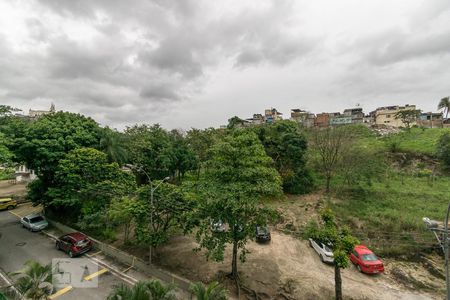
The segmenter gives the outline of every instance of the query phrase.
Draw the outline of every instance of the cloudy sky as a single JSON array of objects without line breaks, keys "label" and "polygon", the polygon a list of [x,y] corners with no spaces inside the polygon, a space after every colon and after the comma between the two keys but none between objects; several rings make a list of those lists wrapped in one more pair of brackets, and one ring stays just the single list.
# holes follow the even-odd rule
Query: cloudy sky
[{"label": "cloudy sky", "polygon": [[303,108],[314,112],[339,111],[359,104],[367,111],[383,105],[417,104],[424,110],[435,110],[439,99],[450,94],[450,1],[446,0],[304,0],[140,0],[132,1],[110,0],[1,0],[0,5],[0,104],[7,104],[24,109],[47,109],[53,101],[57,109],[78,112],[94,117],[99,123],[121,129],[134,123],[159,123],[168,128],[181,128],[218,126],[234,115],[246,118],[273,106],[288,116],[290,108]]}]

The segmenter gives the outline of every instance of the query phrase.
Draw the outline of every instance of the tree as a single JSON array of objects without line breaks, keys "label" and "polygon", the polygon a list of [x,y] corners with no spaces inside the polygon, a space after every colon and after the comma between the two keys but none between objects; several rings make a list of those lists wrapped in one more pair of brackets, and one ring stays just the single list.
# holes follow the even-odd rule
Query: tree
[{"label": "tree", "polygon": [[317,224],[313,225],[308,234],[309,237],[331,247],[333,249],[335,276],[335,300],[342,300],[342,286],[341,269],[345,269],[350,265],[349,256],[353,250],[355,245],[360,242],[352,236],[347,228],[338,228],[334,220],[334,213],[329,209],[325,209],[321,214],[322,223],[323,223],[320,229]]},{"label": "tree", "polygon": [[411,126],[412,123],[416,122],[419,116],[421,111],[419,110],[409,109],[407,110],[402,110],[397,112],[394,116],[395,119],[400,119],[405,125],[408,130],[410,130]]},{"label": "tree", "polygon": [[[173,161],[174,160],[171,142],[171,139],[167,131],[162,128],[158,123],[152,126],[144,125],[136,125],[132,127],[128,127],[125,132],[128,141],[127,148],[129,155],[129,159],[133,165],[140,166],[149,175],[152,180],[159,180],[171,175],[172,171]],[[148,182],[148,178],[139,173],[140,178],[140,182],[144,183]]]},{"label": "tree", "polygon": [[[231,277],[238,282],[238,273],[237,262],[239,249],[241,261],[245,260],[246,250],[245,246],[248,240],[254,237],[254,233],[256,225],[265,225],[270,215],[270,210],[260,205],[263,197],[275,196],[281,194],[281,179],[273,165],[273,160],[267,156],[262,145],[255,134],[251,132],[237,131],[225,137],[223,141],[219,142],[212,148],[211,158],[208,162],[208,168],[200,183],[199,191],[201,191],[198,201],[197,218],[199,225],[196,236],[200,248],[208,249],[207,256],[219,261],[224,260],[224,251],[227,244],[232,244],[232,260]],[[216,232],[211,224],[219,221],[228,224],[229,229],[222,232]]]},{"label": "tree", "polygon": [[450,168],[450,133],[444,133],[440,138],[437,144],[437,156],[442,163],[445,168]]},{"label": "tree", "polygon": [[350,148],[352,141],[352,137],[351,132],[347,129],[350,127],[339,127],[333,128],[329,127],[324,129],[314,129],[311,133],[312,159],[317,169],[324,175],[326,182],[326,192],[329,193],[331,188],[331,180],[340,167],[343,156],[346,150]]},{"label": "tree", "polygon": [[283,188],[285,192],[296,194],[306,193],[312,190],[314,184],[311,176],[306,166],[306,160],[307,140],[303,133],[300,131],[297,123],[289,120],[285,120],[270,124],[266,124],[254,127],[251,130],[255,131],[264,146],[266,153],[274,160],[275,165],[283,180]]},{"label": "tree", "polygon": [[128,155],[125,145],[125,138],[123,134],[114,130],[113,130],[108,127],[101,129],[100,134],[99,149],[104,152],[107,156],[109,162],[115,162],[121,165],[127,161]]},{"label": "tree", "polygon": [[227,128],[229,129],[240,128],[244,126],[247,121],[244,120],[236,116],[234,116],[228,120],[228,123]]},{"label": "tree", "polygon": [[438,105],[438,109],[442,109],[445,111],[446,117],[444,118],[448,119],[448,115],[450,110],[450,97],[445,97],[441,99]]},{"label": "tree", "polygon": [[[81,148],[70,151],[64,158],[60,160],[56,170],[52,187],[49,188],[46,194],[51,201],[43,204],[46,206],[64,211],[69,216],[77,216],[81,213],[82,217],[84,216],[98,214],[105,216],[104,212],[107,206],[113,198],[124,196],[134,191],[134,177],[130,174],[122,171],[116,163],[109,163],[107,159],[107,155],[95,149],[89,148]],[[101,228],[105,225],[98,221],[97,224],[89,224],[96,225]]]},{"label": "tree", "polygon": [[138,281],[134,286],[130,287],[127,285],[123,284],[116,286],[110,294],[107,299],[110,300],[176,300],[174,293],[175,285],[169,285],[165,286],[156,280],[147,282],[145,281]]},{"label": "tree", "polygon": [[[184,222],[184,215],[192,210],[194,204],[185,197],[180,187],[176,186],[172,184],[158,181],[154,181],[152,185],[148,185],[141,187],[138,191],[138,198],[133,210],[133,214],[135,221],[135,234],[137,241],[141,244],[156,248],[168,240],[170,231],[173,228],[182,226]],[[159,184],[159,186],[154,192],[153,206],[150,200],[151,189]]]},{"label": "tree", "polygon": [[[190,286],[190,291],[195,297],[195,299],[200,300],[227,300],[227,293],[225,289],[217,282],[214,282],[210,283],[206,288],[205,285],[200,282],[197,283],[195,283]],[[191,298],[192,300],[192,295]]]},{"label": "tree", "polygon": [[177,176],[179,181],[182,179],[187,171],[198,169],[197,168],[198,161],[193,150],[189,145],[187,140],[180,131],[172,130],[170,133],[172,149],[173,157],[171,170],[173,178]]},{"label": "tree", "polygon": [[23,295],[25,299],[31,299],[35,300],[48,299],[48,296],[52,294],[54,289],[52,283],[52,268],[50,264],[43,266],[38,262],[30,260],[24,264],[24,268],[15,272],[11,274],[13,277],[17,277],[16,283],[16,287]]},{"label": "tree", "polygon": [[0,132],[0,166],[10,165],[13,159],[13,153],[8,149],[7,144],[6,138],[4,134]]},{"label": "tree", "polygon": [[128,196],[125,196],[120,198],[116,198],[112,200],[108,208],[108,215],[111,221],[124,226],[124,244],[128,244],[132,223],[134,218],[133,214],[135,210],[136,200]]},{"label": "tree", "polygon": [[213,128],[209,128],[202,130],[192,128],[187,133],[186,139],[190,147],[194,152],[197,158],[197,174],[199,178],[201,170],[206,167],[206,163],[210,158],[210,150],[213,145],[220,139],[221,132]]},{"label": "tree", "polygon": [[39,180],[34,182],[29,191],[28,195],[30,199],[36,203],[45,203],[49,200],[46,195],[48,188],[54,184],[55,174],[59,161],[64,158],[67,153],[74,149],[85,147],[97,147],[99,143],[99,126],[95,121],[82,115],[65,112],[60,112],[43,116],[30,124],[22,135],[15,138],[10,149],[15,153],[16,161],[25,163],[29,168],[34,170],[39,178]]}]

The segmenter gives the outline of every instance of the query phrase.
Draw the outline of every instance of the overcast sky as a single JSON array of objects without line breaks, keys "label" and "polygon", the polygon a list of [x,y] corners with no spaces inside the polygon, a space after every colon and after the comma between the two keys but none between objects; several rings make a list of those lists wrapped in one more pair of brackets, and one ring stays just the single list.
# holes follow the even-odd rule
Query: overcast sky
[{"label": "overcast sky", "polygon": [[302,108],[316,113],[324,111],[339,111],[360,104],[367,112],[382,105],[416,104],[425,111],[435,110],[439,99],[450,94],[450,1],[446,0],[317,0],[311,1],[289,0],[139,0],[133,1],[111,0],[25,0],[21,1],[1,0],[0,5],[0,104],[7,104],[24,109],[47,109],[53,101],[57,109],[78,112],[91,116],[102,124],[121,129],[135,123],[160,123],[167,128],[214,127],[227,123],[227,119],[235,114],[245,119],[274,106],[288,117],[291,108]]}]

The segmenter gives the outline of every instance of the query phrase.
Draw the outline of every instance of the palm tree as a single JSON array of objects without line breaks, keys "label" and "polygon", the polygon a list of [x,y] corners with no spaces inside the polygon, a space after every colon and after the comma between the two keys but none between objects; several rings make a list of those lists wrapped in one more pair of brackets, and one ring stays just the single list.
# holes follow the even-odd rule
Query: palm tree
[{"label": "palm tree", "polygon": [[176,300],[176,298],[173,292],[175,289],[175,285],[172,284],[166,285],[161,284],[161,282],[156,280],[154,280],[147,283],[147,288],[148,288],[150,292],[152,297],[150,298],[153,300]]},{"label": "palm tree", "polygon": [[147,286],[146,282],[140,281],[132,287],[130,287],[124,284],[115,287],[111,294],[106,298],[109,300],[147,300],[151,299],[150,293]]},{"label": "palm tree", "polygon": [[173,292],[176,286],[172,285],[168,285],[164,286],[160,281],[155,280],[147,282],[145,281],[140,281],[132,287],[122,284],[116,287],[108,297],[107,300],[177,300]]},{"label": "palm tree", "polygon": [[450,108],[450,97],[445,97],[441,99],[438,106],[438,109],[444,109],[444,110],[446,113],[446,119],[448,119],[448,116]]},{"label": "palm tree", "polygon": [[[210,283],[206,288],[202,283],[198,282],[199,283],[192,284],[190,287],[190,292],[195,296],[197,300],[227,300],[227,293],[225,289],[217,282],[214,282]],[[192,300],[192,295],[191,298]]]},{"label": "palm tree", "polygon": [[120,165],[126,162],[127,156],[127,151],[125,147],[124,138],[122,134],[107,127],[101,131],[100,144],[100,150],[107,154],[109,162],[116,162]]},{"label": "palm tree", "polygon": [[24,268],[11,274],[13,277],[17,276],[16,285],[17,289],[22,293],[25,299],[31,299],[36,300],[47,299],[49,295],[53,293],[54,288],[52,284],[52,268],[51,264],[46,265],[42,265],[38,262],[30,260],[24,264]]}]

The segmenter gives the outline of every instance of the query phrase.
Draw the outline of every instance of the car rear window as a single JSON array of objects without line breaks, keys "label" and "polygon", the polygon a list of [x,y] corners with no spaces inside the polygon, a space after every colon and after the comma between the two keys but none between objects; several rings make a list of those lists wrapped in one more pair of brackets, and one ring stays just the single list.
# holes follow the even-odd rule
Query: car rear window
[{"label": "car rear window", "polygon": [[88,240],[86,239],[82,239],[84,240],[77,241],[75,245],[78,246],[80,246],[88,243]]},{"label": "car rear window", "polygon": [[376,255],[372,254],[363,254],[362,256],[362,260],[365,261],[377,261],[378,259]]},{"label": "car rear window", "polygon": [[30,221],[31,223],[35,223],[43,221],[45,219],[41,216],[36,216],[38,217],[31,218]]}]

